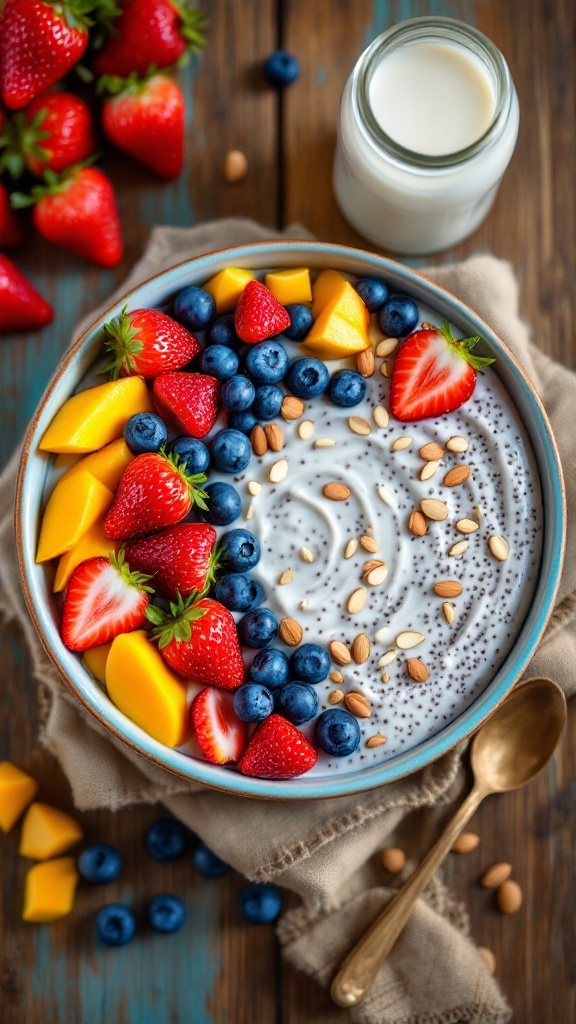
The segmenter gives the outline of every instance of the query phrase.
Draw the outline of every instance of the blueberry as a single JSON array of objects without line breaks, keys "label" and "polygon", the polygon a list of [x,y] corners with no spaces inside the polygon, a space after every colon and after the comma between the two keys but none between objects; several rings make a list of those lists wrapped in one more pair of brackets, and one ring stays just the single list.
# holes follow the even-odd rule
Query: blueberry
[{"label": "blueberry", "polygon": [[390,337],[400,337],[410,334],[418,324],[418,308],[416,304],[409,296],[401,294],[391,294],[379,312],[379,324],[384,334]]},{"label": "blueberry", "polygon": [[249,463],[252,453],[251,445],[246,435],[238,430],[230,429],[223,429],[216,434],[211,444],[211,458],[214,468],[223,473],[234,474],[242,472]]},{"label": "blueberry", "polygon": [[292,340],[299,341],[305,337],[312,325],[314,319],[311,311],[308,306],[301,304],[289,304],[285,307],[291,322],[289,327],[284,330],[284,335]]},{"label": "blueberry", "polygon": [[314,717],[317,712],[319,703],[317,692],[310,684],[299,681],[291,681],[282,686],[275,696],[275,710],[293,724],[298,725],[308,721]]},{"label": "blueberry", "polygon": [[316,723],[315,733],[318,742],[325,752],[332,756],[348,756],[356,750],[360,742],[361,732],[358,722],[349,712],[335,708],[323,711]]},{"label": "blueberry", "polygon": [[162,894],[153,898],[149,903],[146,910],[146,917],[149,924],[155,931],[164,934],[170,934],[179,930],[186,921],[186,912],[184,904],[180,898],[170,894]]},{"label": "blueberry", "polygon": [[231,412],[228,419],[228,423],[231,428],[240,431],[249,437],[253,429],[257,424],[256,418],[250,410],[243,411],[239,411]]},{"label": "blueberry", "polygon": [[330,399],[335,405],[343,407],[351,407],[360,403],[364,397],[366,392],[366,381],[360,374],[355,371],[347,369],[342,369],[332,375],[328,387],[328,395]]},{"label": "blueberry", "polygon": [[103,906],[96,916],[96,929],[99,939],[108,945],[115,946],[121,946],[127,944],[133,937],[136,931],[136,920],[131,910],[123,904],[117,903],[113,903]]},{"label": "blueberry", "polygon": [[289,664],[288,659],[283,652],[275,648],[268,648],[258,652],[255,656],[250,667],[250,677],[256,682],[261,683],[272,689],[282,686],[288,680]]},{"label": "blueberry", "polygon": [[124,437],[131,452],[136,455],[145,453],[156,452],[167,442],[167,429],[161,418],[153,413],[143,412],[131,416],[124,428]]},{"label": "blueberry", "polygon": [[356,282],[355,288],[366,306],[370,312],[374,312],[380,309],[388,297],[388,289],[386,285],[381,279],[368,277],[360,279]]},{"label": "blueberry", "polygon": [[87,881],[94,884],[103,884],[114,880],[120,875],[122,868],[122,858],[118,851],[106,844],[94,844],[81,852],[78,858],[78,869],[81,876]]},{"label": "blueberry", "polygon": [[204,877],[211,879],[221,877],[230,871],[230,867],[202,842],[199,842],[192,855],[192,862],[197,871]]},{"label": "blueberry", "polygon": [[235,349],[239,348],[241,344],[235,329],[235,318],[233,313],[229,313],[219,317],[214,321],[209,330],[207,340],[209,345],[216,345],[229,347]]},{"label": "blueberry", "polygon": [[239,898],[239,908],[246,921],[253,924],[264,924],[273,922],[279,916],[282,905],[282,899],[279,889],[271,883],[253,883],[242,891]]},{"label": "blueberry", "polygon": [[213,322],[216,312],[216,307],[214,299],[211,294],[199,287],[189,286],[181,291],[176,297],[174,305],[174,311],[175,319],[181,323],[186,329],[193,331],[206,329]]},{"label": "blueberry", "polygon": [[246,722],[260,722],[269,716],[274,709],[274,699],[272,693],[261,683],[249,682],[239,687],[234,694],[234,709],[238,718]]},{"label": "blueberry", "polygon": [[264,78],[269,85],[275,88],[281,89],[291,84],[298,78],[300,71],[300,64],[296,57],[281,49],[276,49],[266,60],[263,67]]},{"label": "blueberry", "polygon": [[284,395],[281,389],[274,384],[263,384],[256,387],[252,411],[257,420],[270,421],[277,417],[280,413]]},{"label": "blueberry", "polygon": [[187,843],[187,833],[185,828],[178,820],[171,818],[157,820],[148,830],[145,837],[145,845],[148,853],[155,860],[162,863],[174,861],[184,854]]},{"label": "blueberry", "polygon": [[225,381],[231,378],[237,373],[239,365],[239,360],[237,355],[231,348],[221,345],[211,345],[200,354],[198,362],[199,368],[202,373],[212,376],[221,381]]},{"label": "blueberry", "polygon": [[322,681],[329,675],[331,661],[328,651],[322,646],[311,643],[305,643],[298,647],[290,657],[290,669],[293,676],[308,683],[316,684]]},{"label": "blueberry", "polygon": [[258,539],[246,529],[238,528],[224,534],[221,539],[221,544],[224,561],[227,568],[237,572],[249,571],[260,561],[260,545]]},{"label": "blueberry", "polygon": [[289,366],[286,376],[286,385],[293,394],[301,398],[312,398],[321,396],[326,390],[329,380],[329,373],[324,363],[315,358],[310,357],[296,358]]},{"label": "blueberry", "polygon": [[263,589],[259,582],[249,575],[238,573],[232,573],[222,577],[214,586],[214,598],[230,610],[244,612],[251,611],[263,602],[265,595]]},{"label": "blueberry", "polygon": [[197,439],[185,436],[182,436],[175,439],[169,446],[169,450],[177,454],[181,461],[186,472],[191,475],[205,473],[210,464],[210,454],[206,445],[201,441]]},{"label": "blueberry", "polygon": [[277,383],[282,380],[288,367],[289,359],[284,347],[278,340],[270,339],[251,346],[245,361],[245,370],[256,383]]},{"label": "blueberry", "polygon": [[240,515],[242,506],[240,496],[233,486],[224,482],[216,482],[208,485],[204,488],[207,499],[208,510],[200,510],[199,514],[204,521],[217,526],[223,526],[228,525],[237,519]]},{"label": "blueberry", "polygon": [[274,614],[268,608],[261,608],[250,611],[239,621],[237,626],[238,634],[241,644],[251,648],[264,648],[274,641],[278,633],[278,622]]},{"label": "blueberry", "polygon": [[235,375],[224,383],[221,392],[221,396],[223,404],[229,411],[244,411],[248,409],[254,401],[255,395],[255,389],[253,384],[246,376],[240,375]]}]

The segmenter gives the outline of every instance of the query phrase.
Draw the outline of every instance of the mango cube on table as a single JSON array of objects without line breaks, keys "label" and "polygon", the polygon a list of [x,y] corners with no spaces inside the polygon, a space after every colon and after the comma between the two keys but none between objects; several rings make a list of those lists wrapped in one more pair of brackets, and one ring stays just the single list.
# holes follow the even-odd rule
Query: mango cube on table
[{"label": "mango cube on table", "polygon": [[70,476],[66,474],[57,482],[46,506],[42,520],[36,560],[39,563],[53,559],[74,547],[80,539],[109,509],[114,499],[114,493],[89,473],[82,471]]},{"label": "mango cube on table", "polygon": [[74,570],[79,564],[87,559],[98,556],[108,557],[111,552],[118,553],[122,545],[121,541],[112,540],[106,537],[103,530],[103,518],[101,518],[84,533],[80,537],[74,546],[60,556],[52,589],[55,594],[64,590]]},{"label": "mango cube on table", "polygon": [[248,282],[255,277],[251,271],[240,268],[226,268],[209,280],[202,288],[214,297],[217,315],[234,310]]},{"label": "mango cube on table", "polygon": [[265,277],[265,284],[279,303],[285,306],[291,304],[304,304],[312,301],[312,291],[310,279],[310,273],[308,268],[291,268],[285,270],[268,273]]},{"label": "mango cube on table", "polygon": [[34,798],[38,789],[38,784],[35,779],[8,761],[0,762],[0,827],[4,832],[8,832]]},{"label": "mango cube on table", "polygon": [[84,453],[93,452],[121,437],[128,419],[136,413],[153,411],[150,397],[144,380],[137,376],[129,376],[84,390],[68,399],[56,414],[46,431],[39,445],[40,450],[53,453]]},{"label": "mango cube on table", "polygon": [[73,857],[63,857],[37,864],[30,868],[25,878],[25,893],[22,917],[24,921],[45,923],[54,921],[70,913],[73,908],[76,889],[80,877]]},{"label": "mango cube on table", "polygon": [[45,803],[35,802],[30,805],[23,821],[19,852],[22,856],[44,861],[63,853],[83,837],[83,831],[79,823],[72,817],[64,812]]},{"label": "mango cube on table", "polygon": [[99,681],[105,685],[106,680],[106,667],[108,656],[113,642],[109,642],[87,650],[83,652],[83,662],[88,671]]}]

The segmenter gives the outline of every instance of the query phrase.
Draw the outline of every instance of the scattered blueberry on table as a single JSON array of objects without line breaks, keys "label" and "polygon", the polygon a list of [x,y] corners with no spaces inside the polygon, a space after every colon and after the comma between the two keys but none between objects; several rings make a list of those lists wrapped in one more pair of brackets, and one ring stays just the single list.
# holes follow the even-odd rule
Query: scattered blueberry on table
[{"label": "scattered blueberry on table", "polygon": [[122,946],[130,942],[136,932],[136,919],[130,908],[120,903],[110,903],[101,908],[95,919],[97,935],[102,942],[111,946]]},{"label": "scattered blueberry on table", "polygon": [[164,818],[156,821],[147,831],[145,837],[145,846],[147,851],[152,858],[161,863],[166,863],[174,861],[183,855],[186,849],[188,841],[187,831],[179,820],[172,818]]},{"label": "scattered blueberry on table", "polygon": [[296,81],[300,73],[300,64],[297,58],[293,55],[282,49],[277,49],[266,59],[263,69],[264,78],[268,84],[277,89],[282,89]]},{"label": "scattered blueberry on table", "polygon": [[119,877],[122,869],[122,857],[117,850],[104,843],[100,843],[92,845],[81,852],[77,861],[79,873],[88,882],[99,885],[110,882]]},{"label": "scattered blueberry on table", "polygon": [[147,921],[154,931],[163,934],[171,934],[179,930],[184,925],[186,918],[186,910],[183,901],[175,895],[169,894],[160,894],[153,898],[149,903],[146,910]]},{"label": "scattered blueberry on table", "polygon": [[265,924],[273,922],[279,916],[282,906],[282,899],[280,891],[276,886],[270,883],[252,883],[240,893],[239,902],[240,911],[247,922],[254,924]]},{"label": "scattered blueberry on table", "polygon": [[195,868],[203,877],[213,879],[221,877],[230,872],[230,866],[227,864],[202,842],[199,842],[195,848],[192,855],[192,863]]}]

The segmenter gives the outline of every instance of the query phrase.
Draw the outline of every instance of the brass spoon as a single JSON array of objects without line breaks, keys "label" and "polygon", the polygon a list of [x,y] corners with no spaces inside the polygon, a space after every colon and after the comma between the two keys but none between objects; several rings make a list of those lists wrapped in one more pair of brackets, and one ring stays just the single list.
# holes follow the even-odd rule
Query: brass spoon
[{"label": "brass spoon", "polygon": [[355,1006],[365,997],[379,970],[407,923],[417,899],[425,889],[465,826],[486,796],[518,789],[533,779],[544,767],[552,755],[562,735],[566,717],[566,700],[560,687],[550,679],[533,679],[514,690],[476,734],[471,749],[471,762],[474,778],[474,787],[428,854],[345,959],[331,986],[331,996],[336,1004],[343,1007]]}]

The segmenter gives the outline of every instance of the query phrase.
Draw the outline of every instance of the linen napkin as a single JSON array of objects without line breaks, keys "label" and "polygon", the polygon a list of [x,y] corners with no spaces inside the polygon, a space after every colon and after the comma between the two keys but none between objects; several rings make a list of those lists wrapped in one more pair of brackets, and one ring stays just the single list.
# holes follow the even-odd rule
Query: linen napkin
[{"label": "linen napkin", "polygon": [[[297,967],[327,985],[345,953],[372,921],[390,896],[372,854],[392,842],[400,826],[404,843],[417,859],[429,848],[451,806],[464,791],[463,746],[417,774],[359,796],[291,804],[227,796],[186,782],[155,766],[107,733],[65,688],[42,649],[21,597],[14,547],[12,513],[19,452],[15,454],[0,479],[0,611],[21,625],[39,688],[43,721],[40,740],[60,761],[71,783],[74,800],[79,810],[105,806],[115,810],[139,802],[162,801],[228,863],[252,880],[272,880],[302,896],[302,905],[284,915],[277,929],[286,957]],[[455,1024],[460,1021],[499,1024],[511,1018],[506,1001],[469,938],[467,916],[436,877],[419,903],[409,924],[380,973],[368,998],[346,1017],[360,1024]],[[576,521],[575,485],[576,437],[571,425],[576,399],[576,377],[530,345],[528,329],[519,317],[517,285],[510,265],[487,255],[423,272],[473,307],[511,347],[539,391],[555,429],[567,482],[569,523]],[[116,294],[120,296],[136,283],[186,258],[228,245],[281,236],[248,220],[228,219],[190,229],[156,228],[144,256]],[[530,667],[530,674],[553,676],[569,694],[575,686],[571,668],[576,648],[576,540],[569,532],[567,556],[556,609],[543,642]],[[285,237],[311,237],[300,226],[292,226]]]}]

